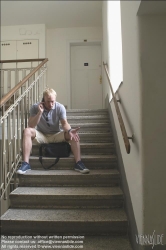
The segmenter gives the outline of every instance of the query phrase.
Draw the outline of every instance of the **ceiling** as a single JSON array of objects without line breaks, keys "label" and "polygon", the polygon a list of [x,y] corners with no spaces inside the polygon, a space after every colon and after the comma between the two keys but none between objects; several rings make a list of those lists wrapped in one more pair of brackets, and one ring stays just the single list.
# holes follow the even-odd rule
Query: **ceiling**
[{"label": "ceiling", "polygon": [[102,1],[52,1],[9,1],[1,1],[1,26],[23,25],[32,24],[46,24],[46,28],[57,28],[80,27],[93,27],[102,26]]}]

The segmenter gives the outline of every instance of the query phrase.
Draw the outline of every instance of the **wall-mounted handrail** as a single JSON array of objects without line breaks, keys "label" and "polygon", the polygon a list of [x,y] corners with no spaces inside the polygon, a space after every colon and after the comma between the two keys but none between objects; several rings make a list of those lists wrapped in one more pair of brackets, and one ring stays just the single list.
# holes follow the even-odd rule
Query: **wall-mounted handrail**
[{"label": "wall-mounted handrail", "polygon": [[[130,151],[130,146],[129,137],[127,135],[125,127],[123,120],[118,104],[117,100],[112,87],[109,74],[107,67],[107,64],[103,62],[104,67],[107,77],[111,91],[112,94],[115,107],[119,122],[123,138],[126,150],[126,151],[129,155]],[[132,138],[131,136],[130,139]]]},{"label": "wall-mounted handrail", "polygon": [[27,62],[38,61],[42,61],[36,68],[31,71],[33,72],[31,72],[21,81],[6,94],[0,101],[0,107],[2,107],[14,94],[15,92],[16,94],[17,90],[21,88],[26,81],[28,81],[28,79],[38,71],[48,60],[49,59],[46,58],[42,59],[33,59],[17,60],[1,60],[0,63],[11,63],[16,62],[14,63],[23,62]]}]

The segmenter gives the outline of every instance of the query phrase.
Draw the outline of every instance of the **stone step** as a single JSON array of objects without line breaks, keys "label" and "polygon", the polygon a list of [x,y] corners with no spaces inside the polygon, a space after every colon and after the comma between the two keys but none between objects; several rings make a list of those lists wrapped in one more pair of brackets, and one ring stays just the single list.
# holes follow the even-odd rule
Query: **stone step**
[{"label": "stone step", "polygon": [[[117,168],[117,159],[116,155],[82,155],[82,157],[81,158],[86,167],[90,169],[108,169]],[[66,158],[60,158],[59,162],[53,167],[50,169],[57,169],[61,170],[64,169],[68,169],[73,170],[75,163],[74,157],[71,153],[70,157]],[[37,156],[30,156],[30,165],[32,170],[39,170],[44,169],[39,161],[39,157]],[[47,157],[43,157],[43,162],[44,166],[48,166],[52,164],[54,161],[54,159],[52,158]]]},{"label": "stone step", "polygon": [[109,120],[107,115],[95,115],[91,116],[67,116],[67,119],[69,123],[82,123],[80,122],[89,123],[97,123],[101,122],[104,123],[108,123],[109,125]]},{"label": "stone step", "polygon": [[98,142],[114,142],[114,140],[113,136],[111,132],[97,132],[89,131],[91,132],[86,131],[82,132],[81,129],[80,129],[78,133],[79,134],[80,140],[83,144],[83,142],[89,142],[87,143],[92,142],[90,143],[95,142],[93,143]]},{"label": "stone step", "polygon": [[80,143],[81,150],[82,154],[89,154],[87,155],[94,154],[98,154],[96,155],[102,154],[100,155],[107,154],[115,154],[115,144],[113,143]]},{"label": "stone step", "polygon": [[[46,250],[51,249],[64,249],[64,246],[66,247],[65,249],[74,249],[74,247],[78,249],[91,250],[132,250],[132,248],[128,237],[123,235],[119,236],[100,235],[94,236],[96,235],[65,235],[57,235],[51,234],[53,235],[42,235],[26,236],[25,238],[21,236],[10,236],[10,240],[14,240],[14,241],[19,238],[19,243],[17,243],[17,249],[26,250],[33,249],[37,250],[46,249]],[[14,244],[11,244],[9,240],[7,242],[7,239],[5,244],[7,250],[12,249]],[[46,247],[48,246],[48,242],[50,239],[49,246],[50,248]],[[3,236],[0,240],[4,240]],[[20,247],[24,245],[24,248]],[[26,244],[25,242],[26,239]]]},{"label": "stone step", "polygon": [[[86,155],[100,155],[115,154],[115,144],[113,143],[80,143],[81,153],[81,154]],[[33,145],[32,150],[32,155],[38,155],[39,153],[39,147],[41,146],[37,145]]]},{"label": "stone step", "polygon": [[89,109],[68,109],[66,110],[67,116],[83,116],[81,115],[86,116],[101,115],[108,115],[108,110],[106,109],[95,109],[97,110]]},{"label": "stone step", "polygon": [[72,170],[43,170],[37,171],[39,170],[33,170],[29,171],[22,175],[18,174],[19,180],[19,186],[34,187],[47,187],[68,186],[100,186],[104,187],[115,186],[119,186],[120,176],[119,177],[119,172],[115,169],[100,169],[96,170],[91,170],[89,174],[82,174],[76,171]]},{"label": "stone step", "polygon": [[80,141],[83,142],[95,142],[93,143],[98,142],[112,142],[114,141],[112,133],[103,133],[87,132],[79,132]]},{"label": "stone step", "polygon": [[111,127],[109,123],[101,123],[103,122],[97,123],[75,123],[71,122],[70,124],[72,128],[75,128],[80,127],[79,133],[80,132],[95,132],[106,133],[111,132]]},{"label": "stone step", "polygon": [[11,208],[105,208],[122,207],[123,203],[123,195],[122,190],[118,187],[28,187],[30,188],[24,187],[19,187],[10,194]]},{"label": "stone step", "polygon": [[100,235],[96,236],[92,235],[94,236],[85,236],[83,239],[83,249],[86,250],[133,250],[129,241],[129,238],[125,236],[116,236]]},{"label": "stone step", "polygon": [[99,234],[106,234],[113,235],[122,234],[127,235],[127,230],[128,224],[126,215],[123,209],[119,208],[113,209],[19,209],[13,208],[15,209],[8,209],[6,213],[1,217],[2,234],[26,235],[30,235],[39,234],[39,235],[46,234],[46,235],[53,234],[68,234],[68,233],[77,235],[80,234],[84,235]]}]

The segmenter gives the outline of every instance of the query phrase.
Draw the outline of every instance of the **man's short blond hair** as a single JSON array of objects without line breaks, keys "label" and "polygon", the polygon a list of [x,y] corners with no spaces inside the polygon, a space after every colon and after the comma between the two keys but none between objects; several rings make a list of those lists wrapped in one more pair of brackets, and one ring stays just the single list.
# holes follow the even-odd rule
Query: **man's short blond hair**
[{"label": "man's short blond hair", "polygon": [[53,96],[54,94],[56,99],[57,94],[54,89],[50,88],[46,88],[48,89],[45,89],[43,93],[43,97],[48,96],[53,94]]}]

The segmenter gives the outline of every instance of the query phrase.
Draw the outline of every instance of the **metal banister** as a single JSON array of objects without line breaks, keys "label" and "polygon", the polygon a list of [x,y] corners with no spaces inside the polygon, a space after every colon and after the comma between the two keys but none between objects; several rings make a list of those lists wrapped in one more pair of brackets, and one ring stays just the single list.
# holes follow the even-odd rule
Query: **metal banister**
[{"label": "metal banister", "polygon": [[[14,188],[16,188],[16,175],[15,173],[22,159],[22,132],[27,126],[29,115],[29,111],[32,104],[41,100],[43,93],[43,91],[46,87],[46,74],[47,68],[45,64],[49,60],[46,58],[44,59],[20,60],[0,61],[0,63],[19,62],[27,62],[42,61],[39,65],[32,69],[29,70],[31,71],[26,77],[23,73],[23,79],[3,97],[0,101],[1,108],[0,127],[0,140],[1,152],[2,152],[0,160],[0,200],[9,198],[10,189],[12,180],[14,180]],[[5,85],[8,85],[8,81],[6,81]]]}]

